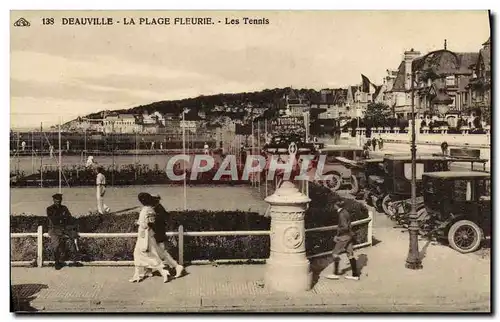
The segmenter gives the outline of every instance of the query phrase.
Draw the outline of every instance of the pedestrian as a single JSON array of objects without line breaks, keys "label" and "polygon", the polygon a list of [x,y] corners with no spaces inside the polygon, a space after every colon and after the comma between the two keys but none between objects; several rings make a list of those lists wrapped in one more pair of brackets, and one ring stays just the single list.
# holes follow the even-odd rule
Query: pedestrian
[{"label": "pedestrian", "polygon": [[[173,277],[177,278],[181,277],[184,271],[184,267],[174,260],[174,258],[169,254],[166,243],[166,231],[167,227],[171,229],[173,225],[171,216],[169,216],[167,212],[161,203],[161,197],[157,194],[151,196],[153,203],[153,209],[155,213],[154,223],[151,223],[150,226],[154,233],[154,238],[158,246],[158,252],[161,258],[165,264],[176,271],[176,275]],[[146,275],[147,277],[149,275],[150,271],[148,271]]]},{"label": "pedestrian", "polygon": [[445,140],[444,142],[442,142],[441,146],[441,150],[443,155],[447,155],[448,153],[448,144]]},{"label": "pedestrian", "polygon": [[382,137],[380,135],[379,138],[378,142],[379,146],[379,150],[382,150],[383,149],[384,141]]},{"label": "pedestrian", "polygon": [[55,264],[55,269],[59,270],[64,266],[64,262],[60,259],[62,254],[63,259],[66,255],[66,239],[70,239],[75,248],[77,257],[79,252],[78,243],[78,238],[79,238],[75,223],[75,219],[71,214],[66,206],[62,204],[62,194],[57,193],[52,196],[53,200],[53,205],[49,206],[46,210],[48,221],[48,232],[50,239],[50,247],[53,253]]},{"label": "pedestrian", "polygon": [[67,151],[71,150],[70,149],[70,144],[69,140],[66,141]]},{"label": "pedestrian", "polygon": [[94,161],[93,156],[89,155],[91,156],[88,156],[86,163],[86,167],[88,168],[92,166],[94,163]]},{"label": "pedestrian", "polygon": [[162,260],[159,254],[161,251],[154,237],[154,232],[150,225],[154,225],[155,219],[155,213],[153,207],[154,202],[152,196],[147,193],[139,193],[138,198],[143,207],[140,212],[137,222],[138,228],[138,233],[136,243],[134,250],[134,276],[128,281],[133,283],[142,281],[146,276],[146,271],[147,269],[160,272],[163,278],[164,283],[168,282],[170,273],[164,267]]},{"label": "pedestrian", "polygon": [[154,150],[155,148],[155,143],[153,140],[151,143],[151,150]]},{"label": "pedestrian", "polygon": [[370,150],[369,143],[365,143],[363,147],[363,156],[365,159],[369,159],[369,152]]},{"label": "pedestrian", "polygon": [[104,204],[104,197],[106,190],[106,179],[103,173],[103,168],[99,166],[98,168],[97,166],[96,187],[97,207],[98,213],[102,215],[106,213],[109,213],[110,209],[109,207]]},{"label": "pedestrian", "polygon": [[372,140],[371,140],[373,151],[377,150],[376,149],[377,141],[375,137],[374,136]]},{"label": "pedestrian", "polygon": [[204,154],[207,155],[209,154],[209,147],[207,143],[205,141],[204,146]]},{"label": "pedestrian", "polygon": [[23,151],[25,151],[26,143],[24,140],[21,144],[22,150]]},{"label": "pedestrian", "polygon": [[49,148],[49,152],[50,158],[54,158],[54,149],[53,145],[50,145]]},{"label": "pedestrian", "polygon": [[339,200],[334,204],[334,208],[338,217],[338,224],[337,233],[334,238],[335,246],[333,252],[333,261],[334,267],[333,274],[325,276],[329,279],[339,279],[340,275],[339,270],[340,254],[345,251],[349,260],[352,272],[352,276],[345,275],[345,279],[355,280],[359,280],[359,273],[357,269],[357,264],[353,250],[353,239],[354,235],[351,226],[351,216],[345,208],[345,204],[343,200]]},{"label": "pedestrian", "polygon": [[160,142],[160,150],[163,150],[163,144],[164,143]]}]

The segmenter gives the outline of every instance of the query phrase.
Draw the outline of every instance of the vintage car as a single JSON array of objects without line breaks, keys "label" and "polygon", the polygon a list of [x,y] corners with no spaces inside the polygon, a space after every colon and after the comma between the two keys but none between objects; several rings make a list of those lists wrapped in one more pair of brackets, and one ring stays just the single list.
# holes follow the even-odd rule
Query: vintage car
[{"label": "vintage car", "polygon": [[[368,183],[367,202],[372,201],[375,207],[390,216],[405,215],[407,211],[408,200],[411,196],[411,176],[412,172],[411,168],[412,164],[411,157],[406,155],[400,156],[386,155],[383,162],[384,166],[385,176],[382,178],[378,176],[373,176],[369,178]],[[488,160],[453,157],[438,155],[417,155],[416,162],[417,196],[422,197],[422,174],[443,171],[450,171],[450,165],[454,162],[471,162],[471,164],[478,162],[484,164]],[[422,201],[418,207],[423,207]]]},{"label": "vintage car", "polygon": [[369,178],[372,176],[377,176],[381,178],[386,174],[383,167],[383,158],[373,159],[366,159],[355,161],[347,159],[343,157],[337,157],[337,160],[351,170],[351,180],[350,184],[351,188],[349,191],[352,195],[357,195],[361,192],[363,192],[367,189],[368,185]]},{"label": "vintage car", "polygon": [[363,159],[363,149],[355,146],[339,145],[334,145],[323,148],[318,151],[317,158],[322,155],[326,155],[324,166],[322,172],[323,175],[330,176],[330,179],[322,183],[333,191],[339,190],[342,185],[350,185],[352,180],[352,175],[351,170],[343,163],[336,158],[341,157],[348,160],[359,161]]},{"label": "vintage car", "polygon": [[474,171],[448,171],[423,174],[423,196],[425,208],[429,218],[427,224],[437,236],[448,241],[450,247],[462,253],[468,253],[477,250],[486,236],[491,236],[491,178],[490,173]]}]

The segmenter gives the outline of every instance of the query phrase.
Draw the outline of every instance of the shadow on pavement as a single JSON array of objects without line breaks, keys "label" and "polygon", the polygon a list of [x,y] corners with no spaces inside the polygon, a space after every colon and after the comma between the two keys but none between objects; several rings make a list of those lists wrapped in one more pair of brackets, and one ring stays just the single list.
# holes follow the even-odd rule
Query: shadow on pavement
[{"label": "shadow on pavement", "polygon": [[[316,258],[311,260],[312,282],[312,289],[318,283],[321,273],[329,266],[333,263],[333,256],[323,256],[325,257]],[[363,268],[367,266],[368,262],[368,256],[365,254],[359,254],[356,259],[358,272],[361,276]],[[342,260],[346,262],[347,266],[343,268],[340,272],[341,276],[348,272],[352,270],[345,257],[345,255],[341,255]],[[334,273],[332,272],[327,272],[327,274]]]},{"label": "shadow on pavement", "polygon": [[49,287],[45,284],[21,284],[17,285],[11,285],[11,306],[10,311],[15,313],[30,312],[35,312],[39,310],[31,306],[31,301],[37,298],[35,295],[44,289]]}]

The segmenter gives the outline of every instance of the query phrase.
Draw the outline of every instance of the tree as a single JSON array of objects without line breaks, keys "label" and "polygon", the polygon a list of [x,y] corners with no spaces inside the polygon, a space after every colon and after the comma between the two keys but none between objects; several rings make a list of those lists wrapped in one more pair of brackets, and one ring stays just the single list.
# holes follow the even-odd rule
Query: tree
[{"label": "tree", "polygon": [[364,122],[367,127],[378,127],[387,125],[387,120],[391,115],[390,107],[383,103],[370,103],[367,107],[364,118]]}]

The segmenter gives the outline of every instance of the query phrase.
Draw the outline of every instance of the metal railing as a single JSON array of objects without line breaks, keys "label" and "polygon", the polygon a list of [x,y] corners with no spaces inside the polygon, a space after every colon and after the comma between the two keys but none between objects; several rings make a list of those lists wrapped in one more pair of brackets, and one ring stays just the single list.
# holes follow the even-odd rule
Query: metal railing
[{"label": "metal railing", "polygon": [[[166,232],[166,236],[178,236],[178,261],[182,266],[184,263],[184,237],[219,236],[269,236],[271,232],[267,230],[255,231],[199,231],[185,232],[183,225],[180,225],[177,232]],[[43,226],[38,226],[37,233],[11,233],[11,238],[18,238],[35,237],[37,241],[37,246],[36,267],[43,267],[43,237],[49,238],[49,233],[43,233]],[[352,222],[350,225],[354,227],[368,223],[367,238],[366,242],[354,245],[354,249],[372,245],[373,223],[373,213],[369,210],[367,218]],[[137,233],[79,233],[80,238],[130,238],[137,237]],[[265,261],[265,259],[254,259],[247,258],[243,259],[230,259],[208,260],[193,260],[189,262],[192,264],[200,264],[216,262],[231,262],[252,261],[254,262]],[[100,265],[115,266],[124,266],[133,265],[133,261],[90,261],[82,264],[100,266]],[[306,229],[306,233],[311,232],[315,232],[334,231],[338,229],[337,225],[332,226],[318,227]],[[20,266],[31,265],[34,261],[11,261],[11,266]],[[319,257],[331,254],[331,251],[311,255],[307,258],[312,258]],[[45,263],[53,263],[51,260]]]}]

